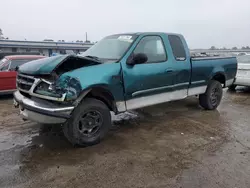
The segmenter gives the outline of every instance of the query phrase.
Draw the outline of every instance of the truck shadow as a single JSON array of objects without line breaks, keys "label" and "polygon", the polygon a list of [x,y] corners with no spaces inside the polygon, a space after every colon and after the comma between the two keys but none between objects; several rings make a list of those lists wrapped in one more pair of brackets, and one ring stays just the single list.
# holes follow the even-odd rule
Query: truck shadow
[{"label": "truck shadow", "polygon": [[[134,160],[133,153],[144,153],[146,158],[153,153],[157,153],[166,159],[170,164],[173,157],[180,157],[187,152],[194,150],[200,144],[206,144],[211,141],[210,138],[216,138],[224,129],[225,125],[218,111],[205,111],[200,108],[196,98],[192,98],[185,100],[172,102],[145,108],[135,111],[127,112],[113,117],[113,125],[110,131],[104,140],[100,144],[86,148],[74,147],[68,142],[64,136],[60,125],[47,126],[42,124],[38,134],[33,136],[29,146],[23,149],[20,161],[22,165],[21,171],[27,173],[33,174],[53,166],[74,165],[81,163],[91,164],[95,162],[93,158],[99,158],[103,161],[103,156],[108,156],[112,158],[118,158],[126,155]],[[162,155],[162,151],[166,152],[168,156]],[[174,162],[177,166],[180,160]],[[180,138],[186,135],[184,140]],[[149,157],[154,159],[154,155]],[[211,126],[208,122],[212,122]]]},{"label": "truck shadow", "polygon": [[[158,123],[163,123],[161,122],[168,118],[173,119],[183,116],[187,117],[190,115],[196,115],[194,114],[200,115],[204,113],[208,113],[208,111],[203,110],[198,103],[197,98],[191,97],[186,100],[174,101],[153,106],[140,109],[134,111],[130,111],[120,114],[116,115],[112,114],[112,126],[109,132],[109,134],[104,141],[108,142],[108,141],[116,138],[115,134],[118,132],[122,132],[128,130],[132,130],[136,131],[137,129],[146,128],[142,125],[149,122],[153,122],[157,120]],[[74,148],[67,140],[64,136],[62,129],[62,125],[40,125],[39,131],[38,135],[34,136],[32,139],[32,144],[47,148],[53,150],[59,150],[67,148]],[[220,114],[219,114],[218,110],[210,111],[210,112],[215,118],[219,118]],[[147,128],[150,129],[158,125],[153,125]],[[81,148],[78,146],[73,146],[76,148]],[[118,142],[122,143],[122,139]]]},{"label": "truck shadow", "polygon": [[0,95],[0,101],[8,100],[13,99],[13,94],[7,94],[3,95]]},{"label": "truck shadow", "polygon": [[226,93],[227,92],[229,94],[245,95],[248,95],[250,92],[250,87],[240,86],[238,86],[235,91],[234,91],[227,89]]},{"label": "truck shadow", "polygon": [[[105,140],[109,140],[110,136],[115,138],[115,134],[118,132],[126,131],[126,129],[133,129],[135,132],[137,128],[140,128],[140,125],[148,121],[154,121],[155,119],[164,118],[167,114],[167,116],[171,115],[172,118],[175,118],[187,111],[198,112],[204,111],[200,108],[196,98],[190,98],[187,100],[183,101],[178,101],[170,102],[145,108],[133,111],[129,111],[121,114],[116,115],[112,114],[112,126],[109,134]],[[62,127],[61,125],[40,125],[40,127],[37,135],[32,138],[32,144],[41,146],[50,149],[55,150],[59,150],[65,148],[72,148],[72,146],[66,139],[63,134]],[[74,147],[79,148],[79,145]]]},{"label": "truck shadow", "polygon": [[234,102],[232,103],[243,105],[250,105],[250,96],[249,98],[250,91],[250,87],[237,87],[235,91],[233,91],[227,90],[225,93],[227,99],[225,100],[229,100]]}]

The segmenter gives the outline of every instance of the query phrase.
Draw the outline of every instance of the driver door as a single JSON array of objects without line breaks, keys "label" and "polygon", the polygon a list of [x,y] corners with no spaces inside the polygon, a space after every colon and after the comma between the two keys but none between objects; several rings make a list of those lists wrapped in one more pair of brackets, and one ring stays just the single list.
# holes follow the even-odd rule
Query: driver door
[{"label": "driver door", "polygon": [[167,101],[168,96],[173,90],[172,84],[173,85],[174,78],[171,61],[168,61],[165,46],[161,36],[155,35],[153,36],[151,35],[142,37],[134,49],[131,55],[140,53],[144,53],[148,58],[147,62],[142,64],[130,65],[125,63],[122,65],[125,94],[126,105],[127,109],[134,109],[159,103],[163,101]]}]

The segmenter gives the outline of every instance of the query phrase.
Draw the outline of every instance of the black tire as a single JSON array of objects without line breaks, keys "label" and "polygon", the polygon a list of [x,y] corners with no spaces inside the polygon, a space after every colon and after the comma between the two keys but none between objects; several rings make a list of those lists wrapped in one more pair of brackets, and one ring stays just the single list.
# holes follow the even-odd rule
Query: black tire
[{"label": "black tire", "polygon": [[234,85],[234,84],[230,86],[227,88],[231,91],[235,91],[235,90],[237,86],[238,85]]},{"label": "black tire", "polygon": [[[101,101],[93,98],[86,98],[75,108],[70,119],[63,125],[63,131],[66,138],[74,145],[85,146],[89,146],[97,144],[101,141],[108,131],[111,126],[111,116],[109,108]],[[94,131],[95,128],[95,133]]]},{"label": "black tire", "polygon": [[215,80],[211,80],[208,85],[205,93],[200,95],[199,96],[199,102],[202,107],[207,110],[212,110],[216,109],[219,105],[221,101],[223,93],[222,87],[221,83]]}]

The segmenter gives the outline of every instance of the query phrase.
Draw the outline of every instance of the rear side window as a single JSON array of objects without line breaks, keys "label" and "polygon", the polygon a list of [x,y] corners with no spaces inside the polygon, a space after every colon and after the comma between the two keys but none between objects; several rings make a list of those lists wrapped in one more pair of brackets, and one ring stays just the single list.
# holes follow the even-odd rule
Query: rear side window
[{"label": "rear side window", "polygon": [[170,43],[175,59],[178,61],[182,61],[186,60],[186,53],[182,42],[180,38],[181,37],[179,37],[175,35],[170,35],[168,36]]},{"label": "rear side window", "polygon": [[18,59],[20,60],[16,59],[18,60],[11,60],[11,62],[10,69],[14,69],[19,66],[27,62],[34,60],[35,59]]}]

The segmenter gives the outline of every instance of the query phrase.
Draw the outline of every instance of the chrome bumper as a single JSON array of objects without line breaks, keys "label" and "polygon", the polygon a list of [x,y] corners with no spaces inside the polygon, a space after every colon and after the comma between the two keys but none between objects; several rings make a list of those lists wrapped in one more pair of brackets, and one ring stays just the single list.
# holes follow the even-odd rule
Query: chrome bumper
[{"label": "chrome bumper", "polygon": [[25,119],[26,119],[40,123],[47,124],[57,124],[64,123],[69,117],[70,119],[70,115],[74,108],[74,106],[60,107],[50,104],[46,104],[40,100],[36,100],[30,99],[24,96],[18,91],[17,90],[14,94],[14,105],[15,107],[19,107],[21,116]]}]

